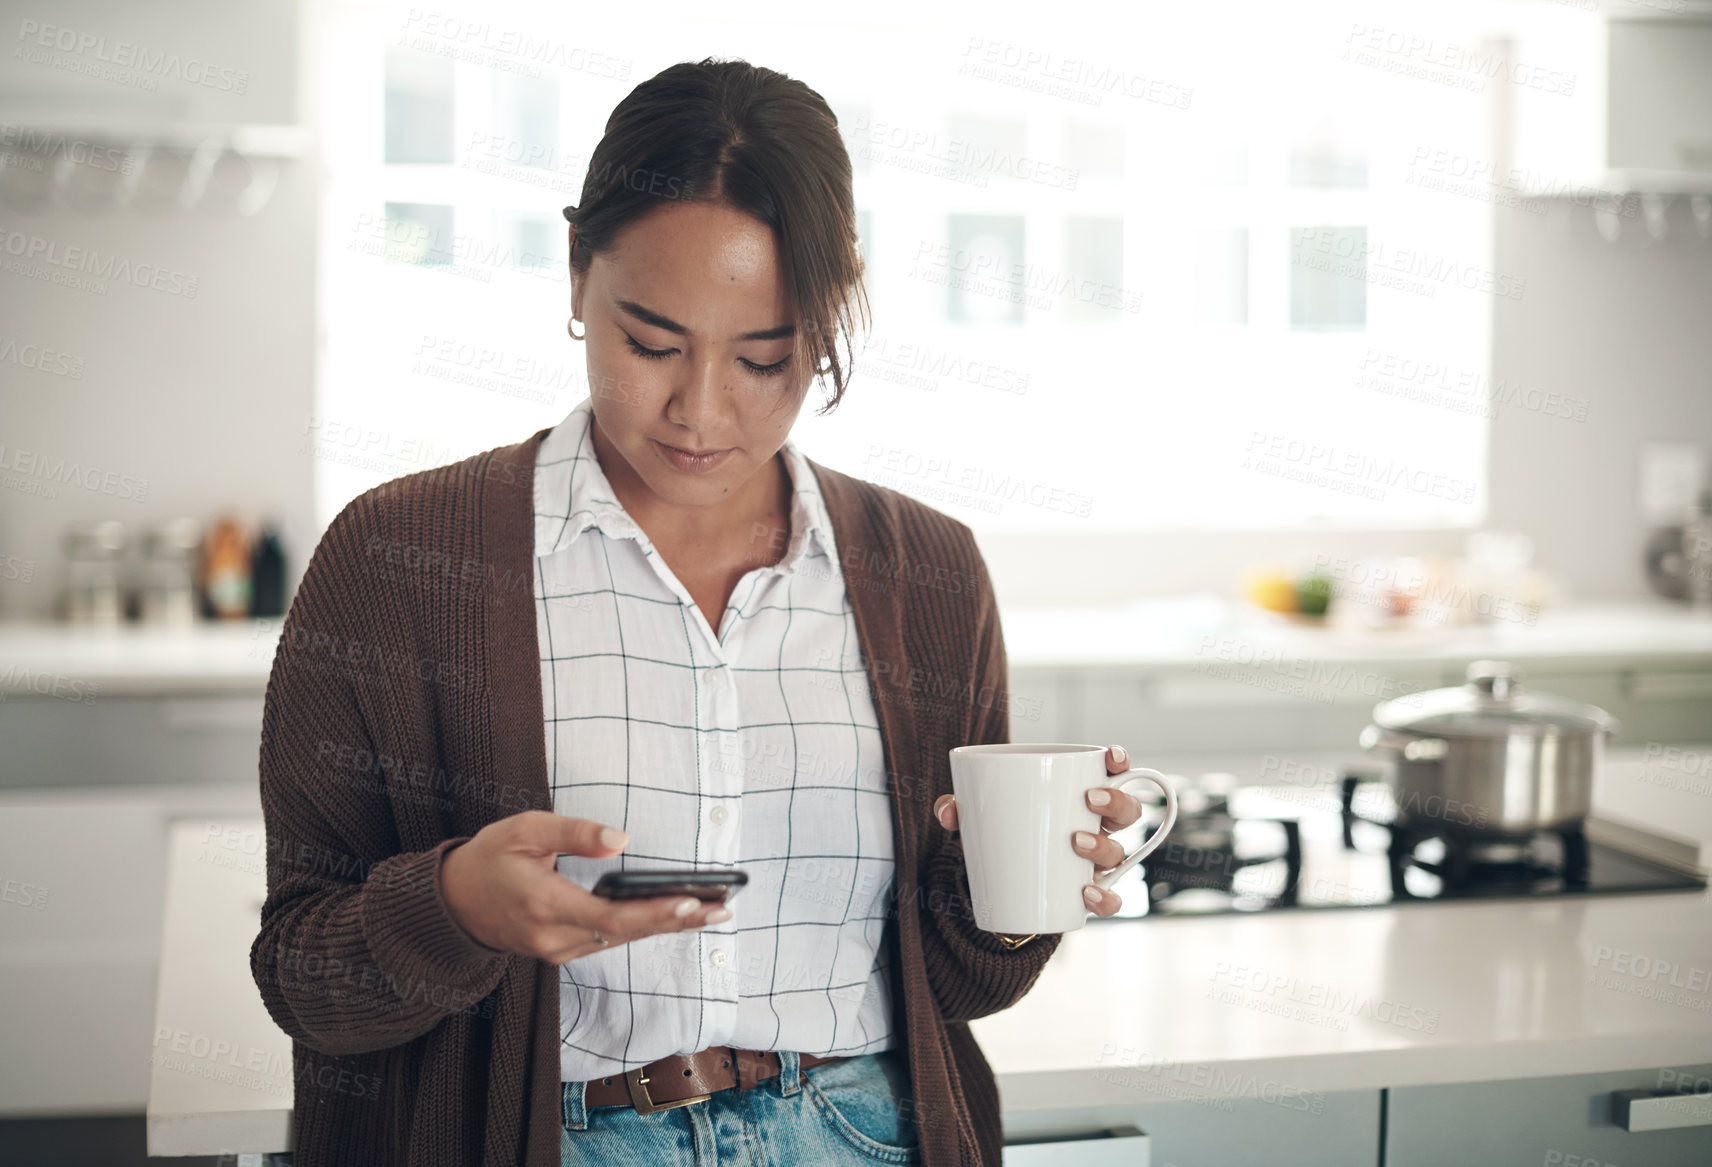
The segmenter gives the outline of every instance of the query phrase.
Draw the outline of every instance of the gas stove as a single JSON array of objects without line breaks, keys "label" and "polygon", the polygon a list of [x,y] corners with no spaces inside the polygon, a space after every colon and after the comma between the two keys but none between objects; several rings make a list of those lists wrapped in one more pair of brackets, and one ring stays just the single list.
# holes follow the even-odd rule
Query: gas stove
[{"label": "gas stove", "polygon": [[[1591,839],[1580,824],[1523,836],[1470,831],[1455,814],[1402,816],[1382,774],[1351,770],[1340,773],[1335,783],[1247,785],[1231,774],[1172,775],[1180,803],[1178,822],[1165,843],[1113,885],[1125,904],[1116,915],[1095,920],[1302,908],[1345,908],[1454,900],[1699,890],[1707,886],[1705,878]],[[1162,814],[1154,794],[1143,824],[1150,831]],[[1133,829],[1119,836],[1132,846]]]}]

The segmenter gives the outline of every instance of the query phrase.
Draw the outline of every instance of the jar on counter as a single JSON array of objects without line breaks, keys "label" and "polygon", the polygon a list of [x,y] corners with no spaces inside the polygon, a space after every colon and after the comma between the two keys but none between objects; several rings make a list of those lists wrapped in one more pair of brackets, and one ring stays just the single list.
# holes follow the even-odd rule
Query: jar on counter
[{"label": "jar on counter", "polygon": [[179,518],[157,525],[145,534],[142,544],[143,557],[136,589],[136,606],[139,620],[146,624],[183,626],[194,623],[198,616],[197,571],[203,533],[201,523],[193,518]]},{"label": "jar on counter", "polygon": [[233,515],[219,518],[212,528],[202,549],[201,582],[208,609],[215,618],[235,619],[249,617],[252,596],[251,561],[251,538],[245,525]]},{"label": "jar on counter", "polygon": [[61,612],[67,622],[80,625],[110,627],[120,626],[124,619],[124,592],[121,576],[123,555],[129,541],[129,534],[124,522],[109,519],[77,524],[69,527],[65,535],[66,569],[65,582],[61,598]]}]

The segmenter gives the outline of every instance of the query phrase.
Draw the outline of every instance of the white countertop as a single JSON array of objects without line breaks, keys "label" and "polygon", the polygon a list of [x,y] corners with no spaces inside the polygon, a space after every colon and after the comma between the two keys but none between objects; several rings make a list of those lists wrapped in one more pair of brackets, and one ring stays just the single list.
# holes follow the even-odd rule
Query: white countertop
[{"label": "white countertop", "polygon": [[[1158,1101],[1314,1094],[1343,1090],[1649,1068],[1712,1062],[1712,895],[1687,892],[1470,903],[1442,903],[1092,922],[1067,936],[1029,995],[1011,1009],[971,1026],[993,1065],[1006,1111],[1135,1105]],[[1682,840],[1674,858],[1707,867],[1712,853],[1712,745],[1614,747],[1594,781],[1595,815]]]},{"label": "white countertop", "polygon": [[1214,660],[1245,663],[1266,650],[1276,655],[1261,660],[1381,661],[1392,664],[1454,662],[1486,658],[1520,661],[1644,660],[1673,661],[1712,656],[1712,618],[1668,601],[1574,605],[1544,610],[1533,625],[1510,620],[1476,625],[1371,630],[1339,624],[1311,625],[1226,600],[1210,593],[1100,608],[1007,608],[1001,613],[1010,667],[1071,667],[1092,665],[1161,668],[1191,667]]},{"label": "white countertop", "polygon": [[[1007,1111],[1131,1105],[1175,1099],[1299,1095],[1381,1086],[1539,1076],[1712,1062],[1712,903],[1700,892],[1489,902],[1092,922],[1067,937],[1027,998],[972,1027],[995,1070]],[[179,823],[173,837],[148,1118],[150,1154],[215,1154],[289,1149],[290,1043],[262,1007],[247,964],[264,888],[261,820]],[[1642,994],[1677,993],[1668,1001]]]},{"label": "white countertop", "polygon": [[259,916],[266,890],[264,826],[259,817],[214,824],[207,819],[178,821],[172,827],[147,1110],[147,1153],[151,1156],[217,1155],[289,1150],[294,1084],[291,1041],[266,1012],[250,970],[248,952],[259,930]]},{"label": "white countertop", "polygon": [[[1007,607],[1002,616],[1011,668],[1125,667],[1158,670],[1189,669],[1215,661],[1243,661],[1268,651],[1263,660],[1383,661],[1391,665],[1455,662],[1491,656],[1516,661],[1574,661],[1681,664],[1712,657],[1712,620],[1665,601],[1570,606],[1545,611],[1534,626],[1509,621],[1477,626],[1376,631],[1307,626],[1208,594],[1138,601],[1122,606],[1055,609]],[[201,621],[183,630],[131,625],[112,630],[86,629],[51,623],[0,622],[0,694],[50,693],[55,677],[97,685],[101,694],[169,692],[264,692],[282,623],[280,617],[228,622]]]},{"label": "white countertop", "polygon": [[[1007,1111],[1131,1105],[1182,1099],[1305,1096],[1343,1090],[1635,1069],[1712,1061],[1712,910],[1703,892],[1492,903],[1418,904],[1389,908],[1311,910],[1091,923],[1067,936],[1028,996],[1010,1010],[974,1022],[973,1029],[994,1068]],[[1669,1002],[1641,995],[1662,990],[1677,994]],[[1660,961],[1671,971],[1651,980]]]},{"label": "white countertop", "polygon": [[183,627],[128,624],[110,629],[45,622],[0,623],[0,694],[53,696],[80,691],[71,685],[95,686],[97,696],[162,693],[264,693],[284,618],[258,618],[234,621],[202,621]]}]

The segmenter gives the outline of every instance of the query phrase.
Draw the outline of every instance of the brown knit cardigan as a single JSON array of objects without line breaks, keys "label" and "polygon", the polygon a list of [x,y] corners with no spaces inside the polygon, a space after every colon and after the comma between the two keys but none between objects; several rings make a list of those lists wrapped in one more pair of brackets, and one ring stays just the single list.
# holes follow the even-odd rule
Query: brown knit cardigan
[{"label": "brown knit cardigan", "polygon": [[[260,756],[260,790],[268,837],[268,892],[250,964],[268,1011],[294,1042],[295,1160],[299,1167],[469,1164],[556,1167],[560,1160],[559,967],[542,960],[486,949],[450,917],[437,880],[444,852],[491,822],[526,809],[550,809],[534,592],[532,477],[542,430],[523,442],[381,484],[348,503],[318,543],[288,612],[267,688]],[[967,526],[906,496],[816,465],[852,605],[884,743],[895,829],[895,893],[885,926],[893,932],[894,1035],[907,1045],[911,1108],[927,1167],[1000,1163],[1001,1121],[994,1077],[966,1023],[1014,1004],[1034,983],[1060,938],[1050,934],[1012,951],[973,925],[960,840],[931,817],[934,799],[950,790],[949,748],[1009,740],[1005,654],[990,578]]]}]

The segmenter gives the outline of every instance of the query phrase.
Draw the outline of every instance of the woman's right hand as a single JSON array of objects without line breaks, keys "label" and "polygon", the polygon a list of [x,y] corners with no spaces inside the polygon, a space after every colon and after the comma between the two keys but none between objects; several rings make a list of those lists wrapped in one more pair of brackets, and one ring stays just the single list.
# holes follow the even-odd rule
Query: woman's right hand
[{"label": "woman's right hand", "polygon": [[686,896],[665,896],[619,902],[595,895],[558,873],[556,862],[559,853],[600,858],[618,854],[629,841],[627,833],[587,820],[531,809],[489,824],[466,842],[447,851],[441,866],[441,892],[454,919],[474,940],[490,948],[536,957],[558,964],[651,934],[689,930],[730,918],[730,909]]}]

